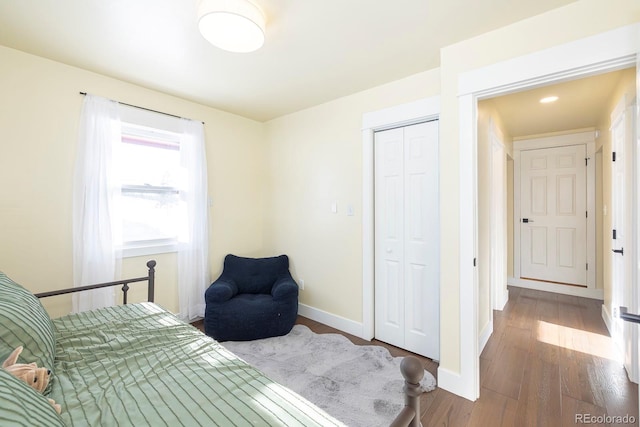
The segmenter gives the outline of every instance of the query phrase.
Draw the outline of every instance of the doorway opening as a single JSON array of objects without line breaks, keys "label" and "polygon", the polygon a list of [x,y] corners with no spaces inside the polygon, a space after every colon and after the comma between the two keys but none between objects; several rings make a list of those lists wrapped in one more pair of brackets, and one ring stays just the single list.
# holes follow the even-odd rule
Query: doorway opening
[{"label": "doorway opening", "polygon": [[[508,295],[506,285],[603,300],[602,316],[621,351],[625,344],[624,332],[616,333],[614,329],[626,327],[613,315],[613,307],[632,303],[618,295],[630,294],[621,280],[615,280],[616,257],[613,253],[611,234],[615,217],[625,207],[619,205],[624,199],[616,201],[612,154],[616,150],[611,136],[612,114],[621,100],[635,93],[635,66],[597,75],[482,100],[478,104],[478,238],[479,254],[490,254],[491,260],[479,264],[479,351],[482,352],[487,335],[486,329],[493,329],[493,310],[501,310]],[[490,185],[482,185],[496,169],[495,146],[487,147],[484,137],[496,135],[506,154],[497,153],[506,169],[512,168],[506,183],[492,181]],[[501,209],[509,220],[496,221],[496,196],[506,192],[507,202]],[[507,245],[496,245],[495,234],[506,235]],[[541,99],[553,95],[559,98],[552,104],[540,103]],[[503,262],[507,265],[496,273],[494,266]],[[629,377],[636,381],[636,374],[630,370]],[[490,307],[484,301],[489,298],[494,302]],[[487,162],[489,148],[494,157]],[[482,229],[490,229],[491,237],[484,233]],[[630,359],[626,366],[635,366]],[[498,284],[494,274],[499,274]]]},{"label": "doorway opening", "polygon": [[[637,38],[638,25],[633,25],[542,51],[534,55],[527,55],[466,73],[460,75],[458,95],[460,143],[459,147],[460,157],[459,173],[460,179],[460,236],[459,259],[460,307],[460,376],[443,371],[439,376],[440,384],[448,386],[472,400],[479,396],[479,354],[478,289],[477,270],[467,261],[476,258],[478,222],[475,211],[477,191],[476,121],[478,100],[489,98],[522,90],[635,66],[638,51]],[[607,45],[612,49],[597,49]]]}]

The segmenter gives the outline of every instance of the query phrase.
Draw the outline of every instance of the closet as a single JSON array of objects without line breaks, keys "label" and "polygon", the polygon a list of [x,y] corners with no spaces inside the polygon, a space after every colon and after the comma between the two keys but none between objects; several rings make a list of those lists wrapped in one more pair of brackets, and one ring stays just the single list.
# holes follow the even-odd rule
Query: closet
[{"label": "closet", "polygon": [[375,208],[375,338],[439,361],[439,199],[438,120],[375,132]]}]

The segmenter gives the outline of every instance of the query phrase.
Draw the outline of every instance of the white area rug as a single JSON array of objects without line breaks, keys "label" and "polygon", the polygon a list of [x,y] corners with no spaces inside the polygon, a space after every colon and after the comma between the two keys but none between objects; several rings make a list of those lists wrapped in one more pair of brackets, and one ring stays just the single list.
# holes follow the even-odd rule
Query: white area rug
[{"label": "white area rug", "polygon": [[[388,426],[404,406],[403,384],[404,380],[400,372],[401,357],[393,357],[386,348],[378,346],[356,346],[344,336],[337,334],[315,334],[305,325],[295,325],[292,331],[285,336],[246,342],[222,342],[224,346],[246,361],[259,369],[272,379],[290,388],[349,426],[358,427]],[[425,393],[436,388],[435,378],[426,370],[421,385]]]}]

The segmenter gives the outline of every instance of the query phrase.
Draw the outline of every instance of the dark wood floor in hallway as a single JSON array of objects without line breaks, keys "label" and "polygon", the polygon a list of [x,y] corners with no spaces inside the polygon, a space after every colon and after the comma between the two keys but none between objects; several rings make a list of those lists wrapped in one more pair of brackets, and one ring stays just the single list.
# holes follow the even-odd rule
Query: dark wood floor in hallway
[{"label": "dark wood floor in hallway", "polygon": [[[634,417],[635,424],[609,422],[589,424],[601,426],[638,425],[638,386],[628,381],[623,365],[614,351],[607,329],[601,317],[601,301],[510,287],[510,299],[503,311],[494,311],[494,332],[481,355],[481,397],[474,403],[441,389],[422,395],[422,426],[481,427],[515,426],[573,426],[600,419],[616,421],[614,417]],[[341,333],[337,330],[299,316],[298,322],[308,326],[317,333]],[[437,364],[429,359],[420,358],[426,369],[437,377]],[[388,348],[394,356],[403,356],[410,353],[374,340],[373,344],[382,345]],[[356,344],[366,345],[372,343],[343,333]]]}]

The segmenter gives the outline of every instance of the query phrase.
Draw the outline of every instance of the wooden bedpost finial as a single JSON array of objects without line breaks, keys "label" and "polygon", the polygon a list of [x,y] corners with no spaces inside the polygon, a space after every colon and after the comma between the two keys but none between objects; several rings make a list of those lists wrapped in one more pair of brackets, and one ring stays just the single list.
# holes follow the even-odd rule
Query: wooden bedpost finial
[{"label": "wooden bedpost finial", "polygon": [[409,383],[414,384],[418,384],[424,376],[424,369],[421,363],[416,357],[412,356],[408,356],[403,358],[400,367],[401,372],[405,380]]},{"label": "wooden bedpost finial", "polygon": [[400,365],[400,370],[405,380],[403,389],[405,396],[405,407],[391,424],[391,427],[422,427],[420,420],[421,413],[420,406],[420,397],[423,392],[419,383],[424,375],[424,369],[420,361],[415,356],[405,356]]}]

